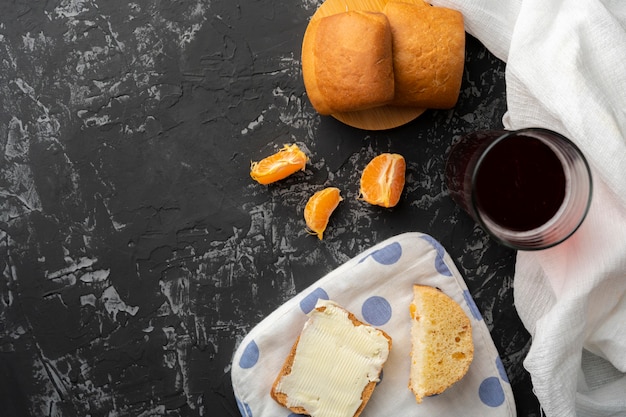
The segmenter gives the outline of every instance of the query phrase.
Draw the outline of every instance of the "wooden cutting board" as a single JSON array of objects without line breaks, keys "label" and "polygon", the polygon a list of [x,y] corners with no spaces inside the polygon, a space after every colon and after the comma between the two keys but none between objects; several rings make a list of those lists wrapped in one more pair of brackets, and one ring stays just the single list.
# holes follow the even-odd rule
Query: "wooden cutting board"
[{"label": "wooden cutting board", "polygon": [[[419,117],[426,110],[421,108],[390,106],[383,106],[375,108],[361,111],[331,114],[334,118],[350,126],[366,130],[384,130],[389,129],[403,125]],[[378,12],[382,12],[388,0],[326,0],[318,9],[314,14],[311,19],[312,20],[352,10],[357,10]]]}]

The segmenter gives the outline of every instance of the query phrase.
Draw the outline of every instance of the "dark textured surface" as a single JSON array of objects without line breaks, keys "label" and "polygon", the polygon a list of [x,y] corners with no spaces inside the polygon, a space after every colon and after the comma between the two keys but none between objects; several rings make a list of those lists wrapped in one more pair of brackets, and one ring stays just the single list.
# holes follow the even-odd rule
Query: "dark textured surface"
[{"label": "dark textured surface", "polygon": [[[365,132],[315,114],[307,100],[300,74],[300,44],[308,19],[320,3],[313,1],[250,1],[139,2],[66,0],[59,2],[1,2],[0,7],[0,408],[2,416],[236,416],[229,375],[231,355],[243,336],[277,306],[334,268],[382,239],[407,231],[423,231],[441,241],[458,265],[492,333],[512,383],[520,416],[540,415],[522,362],[530,341],[515,312],[511,293],[515,253],[493,243],[450,199],[443,183],[443,167],[448,146],[461,134],[475,129],[500,127],[505,108],[504,64],[490,55],[476,39],[468,38],[465,76],[458,105],[451,111],[431,111],[397,130]],[[359,172],[375,154],[389,151],[402,153],[407,161],[407,184],[400,205],[390,210],[371,207],[357,199]],[[308,169],[272,186],[259,186],[248,177],[249,164],[294,141],[311,157]],[[323,242],[307,234],[301,212],[310,194],[327,185],[339,186],[345,199],[333,216]]]}]

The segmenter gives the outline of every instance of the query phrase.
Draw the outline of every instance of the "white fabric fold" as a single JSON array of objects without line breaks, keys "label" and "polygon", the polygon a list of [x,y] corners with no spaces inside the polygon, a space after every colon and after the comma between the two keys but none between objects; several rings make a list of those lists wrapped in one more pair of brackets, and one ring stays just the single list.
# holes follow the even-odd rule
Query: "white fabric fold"
[{"label": "white fabric fold", "polygon": [[519,315],[532,336],[532,345],[524,363],[532,378],[535,392],[547,416],[626,416],[626,64],[626,2],[615,0],[499,0],[432,0],[432,4],[457,9],[464,13],[467,32],[476,37],[495,55],[506,62],[507,112],[502,122],[509,129],[537,126],[558,131],[573,140],[588,158],[594,175],[594,196],[588,217],[576,234],[559,246],[543,251],[518,253],[515,275],[515,302]]}]

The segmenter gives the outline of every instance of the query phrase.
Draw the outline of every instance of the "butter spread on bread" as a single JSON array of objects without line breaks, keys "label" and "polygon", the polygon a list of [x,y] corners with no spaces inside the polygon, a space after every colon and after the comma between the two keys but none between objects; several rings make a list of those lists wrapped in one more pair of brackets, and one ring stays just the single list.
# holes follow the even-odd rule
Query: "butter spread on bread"
[{"label": "butter spread on bread", "polygon": [[316,111],[323,115],[369,109],[387,104],[394,98],[394,82],[392,58],[392,41],[389,23],[385,15],[378,12],[356,11],[348,11],[312,20],[308,26],[302,43],[302,69],[304,82],[308,97]]},{"label": "butter spread on bread", "polygon": [[391,347],[391,338],[384,332],[360,321],[351,313],[332,301],[319,300],[315,309],[311,313],[272,387],[271,395],[277,402],[298,414],[307,414],[313,417],[355,417],[359,415],[368,401],[378,381],[382,368],[388,357]]},{"label": "butter spread on bread", "polygon": [[439,394],[461,379],[467,372],[473,359],[474,349],[471,324],[469,319],[461,307],[451,298],[437,288],[421,285],[413,285],[413,300],[410,305],[412,346],[410,355],[411,361],[409,387],[414,394],[417,402],[421,403],[424,397]]}]

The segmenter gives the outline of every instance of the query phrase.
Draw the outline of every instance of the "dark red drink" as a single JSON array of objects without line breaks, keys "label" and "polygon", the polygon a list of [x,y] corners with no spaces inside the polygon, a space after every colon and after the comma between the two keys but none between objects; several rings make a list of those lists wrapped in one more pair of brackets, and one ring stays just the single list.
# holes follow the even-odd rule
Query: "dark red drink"
[{"label": "dark red drink", "polygon": [[591,201],[592,185],[589,167],[582,153],[570,140],[555,132],[538,128],[529,128],[516,131],[483,131],[470,134],[462,138],[451,150],[446,167],[446,181],[451,197],[497,240],[513,248],[527,250],[542,249],[558,244],[568,237],[579,227],[586,215]]},{"label": "dark red drink", "polygon": [[483,157],[476,172],[475,187],[476,203],[487,217],[502,227],[517,231],[525,231],[537,228],[550,220],[556,213],[564,200],[566,183],[563,165],[558,157],[550,147],[537,139],[524,136],[515,136],[495,144]]}]

